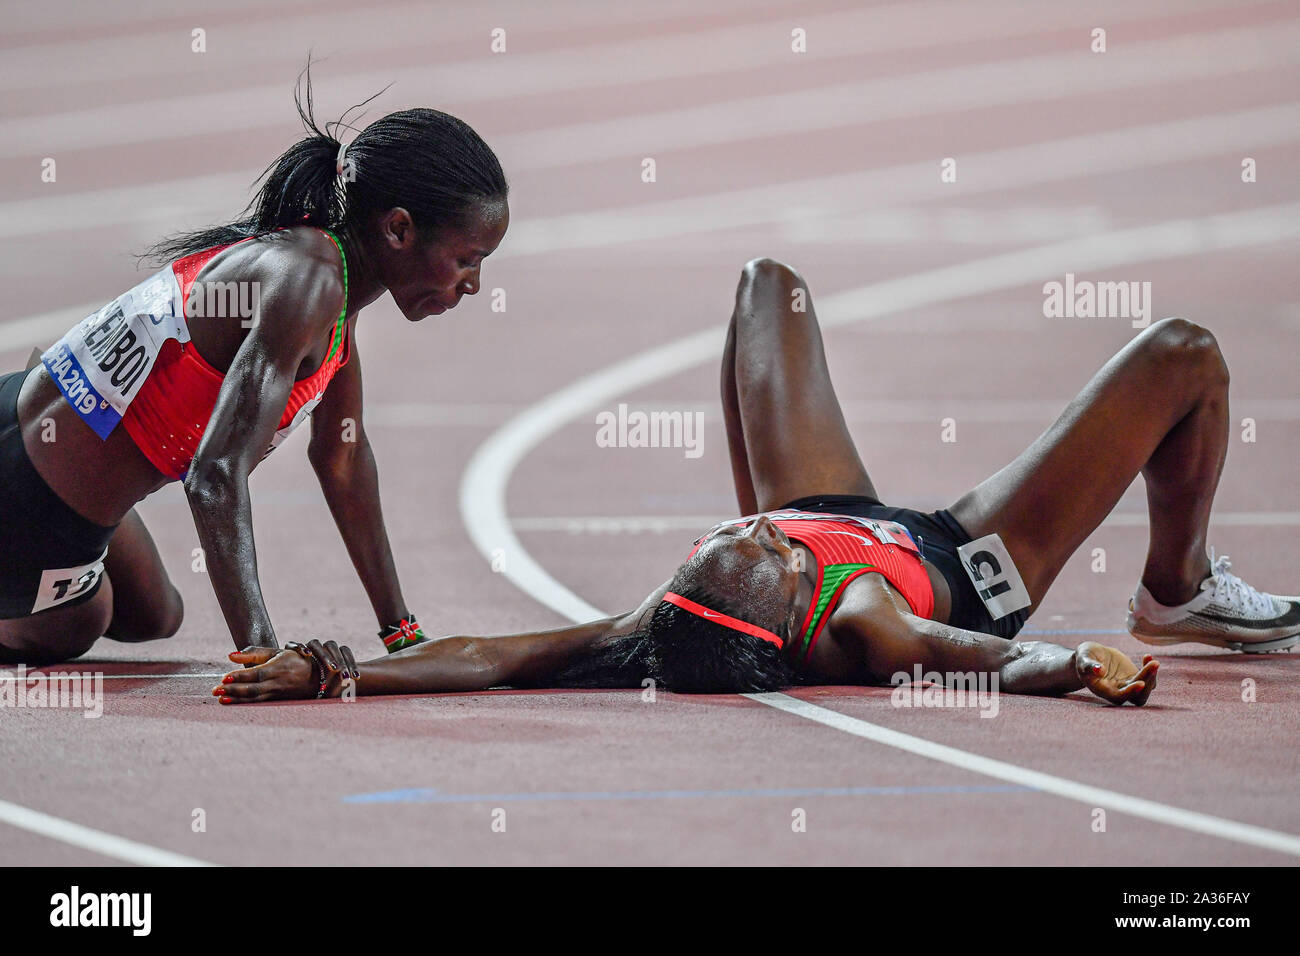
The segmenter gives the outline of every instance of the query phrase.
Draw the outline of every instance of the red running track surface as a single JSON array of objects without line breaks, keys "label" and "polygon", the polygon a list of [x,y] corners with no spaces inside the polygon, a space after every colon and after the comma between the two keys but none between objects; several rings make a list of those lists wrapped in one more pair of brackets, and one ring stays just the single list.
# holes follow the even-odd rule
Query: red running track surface
[{"label": "red running track surface", "polygon": [[[314,74],[323,119],[397,80],[370,112],[434,105],[466,118],[497,148],[512,182],[513,230],[484,270],[484,293],[451,314],[410,327],[386,299],[365,310],[357,342],[366,369],[367,415],[404,592],[430,632],[502,633],[564,623],[555,590],[525,594],[515,550],[497,574],[464,526],[459,499],[465,468],[490,435],[574,381],[693,333],[723,328],[740,265],[761,254],[793,262],[808,279],[823,317],[835,383],[875,484],[892,504],[942,507],[1019,452],[1134,330],[1126,319],[1045,319],[1042,283],[1065,277],[1151,282],[1154,316],[1182,314],[1214,330],[1233,370],[1233,420],[1255,419],[1257,441],[1233,440],[1217,504],[1212,542],[1252,584],[1283,593],[1297,592],[1295,450],[1300,439],[1300,293],[1295,272],[1300,143],[1300,9],[1278,2],[911,3],[751,2],[429,6],[413,3],[144,3],[13,9],[0,42],[0,264],[9,298],[0,331],[0,367],[10,369],[135,279],[133,255],[164,232],[233,215],[258,171],[296,137],[290,89],[309,47],[325,57]],[[230,643],[205,574],[190,570],[197,536],[175,485],[140,506],[188,607],[183,631],[163,644],[98,646],[77,666],[106,674],[103,716],[17,707],[0,711],[0,861],[11,864],[147,862],[150,848],[212,863],[703,863],[1286,864],[1295,857],[1299,656],[1248,657],[1191,646],[1169,650],[1150,706],[1115,710],[1090,699],[1002,698],[994,720],[971,709],[896,709],[887,688],[816,688],[792,696],[865,723],[1108,793],[1031,791],[1022,772],[999,778],[878,742],[747,699],[619,692],[477,694],[221,708],[206,693]],[[671,571],[698,530],[734,512],[712,353],[561,421],[506,472],[506,512],[520,544],[553,580],[603,611],[630,607]],[[379,654],[370,611],[295,437],[252,481],[262,581],[281,641],[328,636]],[[1146,546],[1140,481],[1065,570],[1025,634],[1067,644],[1093,637],[1140,655],[1121,627]],[[618,406],[704,413],[703,451],[598,447],[593,413]],[[1202,833],[1170,807],[1264,829]],[[942,158],[956,159],[957,182],[940,182]],[[1107,52],[1089,50],[1096,26],[1107,28]],[[57,182],[40,181],[43,158],[57,160]],[[506,29],[506,53],[489,50],[494,27]],[[958,441],[941,442],[940,420],[952,417]],[[1257,182],[1241,182],[1244,158],[1256,160]],[[794,29],[806,30],[807,53],[790,50]],[[191,51],[193,29],[205,29],[206,53]],[[1152,801],[1141,815],[1114,794]],[[506,312],[490,309],[495,288],[506,290]]]}]

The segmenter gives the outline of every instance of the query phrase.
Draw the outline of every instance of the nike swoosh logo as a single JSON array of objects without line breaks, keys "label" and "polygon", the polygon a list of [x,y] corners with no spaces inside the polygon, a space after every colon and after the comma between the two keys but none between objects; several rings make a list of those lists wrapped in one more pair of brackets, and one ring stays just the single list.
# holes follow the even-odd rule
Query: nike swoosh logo
[{"label": "nike swoosh logo", "polygon": [[1264,620],[1247,620],[1239,618],[1222,616],[1204,612],[1192,612],[1192,617],[1252,630],[1261,630],[1288,626],[1292,624],[1300,623],[1300,606],[1292,604],[1291,610],[1282,616]]},{"label": "nike swoosh logo", "polygon": [[842,535],[852,537],[861,542],[866,546],[870,546],[878,543],[865,537],[851,532],[835,531],[827,531],[826,534],[831,535]]}]

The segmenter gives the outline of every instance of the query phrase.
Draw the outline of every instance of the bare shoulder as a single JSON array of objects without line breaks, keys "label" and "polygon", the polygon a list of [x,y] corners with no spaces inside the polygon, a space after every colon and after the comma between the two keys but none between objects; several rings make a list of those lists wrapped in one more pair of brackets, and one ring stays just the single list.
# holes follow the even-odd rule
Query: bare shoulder
[{"label": "bare shoulder", "polygon": [[255,283],[260,312],[277,320],[277,328],[296,327],[310,332],[336,321],[344,306],[345,294],[344,266],[338,248],[330,238],[317,228],[294,227],[254,239],[231,249],[220,265],[222,274],[212,277],[221,280],[233,279]]},{"label": "bare shoulder", "polygon": [[871,572],[861,575],[849,582],[833,612],[827,627],[858,628],[873,621],[897,617],[901,613],[910,613],[910,606],[902,595],[880,572]]},{"label": "bare shoulder", "polygon": [[294,311],[312,316],[316,321],[332,324],[343,310],[345,291],[344,266],[338,247],[325,233],[318,229],[306,227],[295,227],[261,239],[263,262],[261,266],[272,284],[270,291],[272,302],[281,297],[294,306]]}]

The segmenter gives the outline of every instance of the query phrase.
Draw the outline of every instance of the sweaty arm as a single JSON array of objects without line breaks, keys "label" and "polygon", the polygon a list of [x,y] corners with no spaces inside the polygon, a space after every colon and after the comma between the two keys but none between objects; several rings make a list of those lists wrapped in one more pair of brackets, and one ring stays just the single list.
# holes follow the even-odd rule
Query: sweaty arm
[{"label": "sweaty arm", "polygon": [[854,592],[854,605],[832,620],[832,637],[859,655],[868,674],[878,683],[889,683],[896,673],[911,675],[918,664],[923,672],[997,674],[999,690],[1017,694],[1060,695],[1086,688],[1111,703],[1144,703],[1155,684],[1157,664],[1149,655],[1138,668],[1121,652],[1094,642],[1084,642],[1073,649],[1042,641],[1012,641],[947,625],[914,615],[901,595],[879,574],[864,575],[865,585]]},{"label": "sweaty arm", "polygon": [[309,459],[351,559],[374,610],[380,628],[406,617],[409,611],[402,596],[381,508],[377,467],[364,427],[360,361],[354,338],[348,363],[338,371],[313,415]]},{"label": "sweaty arm", "polygon": [[[316,651],[343,664],[337,673],[330,675],[328,696],[341,696],[344,672],[351,668],[357,676],[355,687],[358,695],[406,694],[474,691],[505,686],[543,687],[570,664],[605,641],[633,632],[646,614],[659,604],[669,585],[666,581],[634,611],[582,624],[547,631],[490,637],[449,637],[405,649],[382,658],[353,665],[333,642]],[[248,668],[231,672],[213,692],[224,704],[317,696],[319,671],[310,660],[294,652],[255,648],[229,655],[232,661]]]},{"label": "sweaty arm", "polygon": [[260,313],[227,370],[215,407],[185,479],[184,486],[215,592],[236,647],[278,647],[259,586],[247,477],[268,450],[286,406],[300,364],[326,333],[330,320],[338,316],[344,295],[339,277],[323,266],[298,267],[295,277],[261,284]]}]

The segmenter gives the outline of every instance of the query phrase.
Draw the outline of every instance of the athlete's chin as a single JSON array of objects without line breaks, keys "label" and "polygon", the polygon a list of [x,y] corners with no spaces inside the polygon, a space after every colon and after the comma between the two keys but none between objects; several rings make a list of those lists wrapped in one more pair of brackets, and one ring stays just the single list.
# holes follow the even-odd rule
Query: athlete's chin
[{"label": "athlete's chin", "polygon": [[419,322],[431,316],[435,316],[440,315],[447,311],[448,307],[437,304],[428,304],[418,303],[415,307],[409,310],[403,309],[403,315],[410,322]]}]

